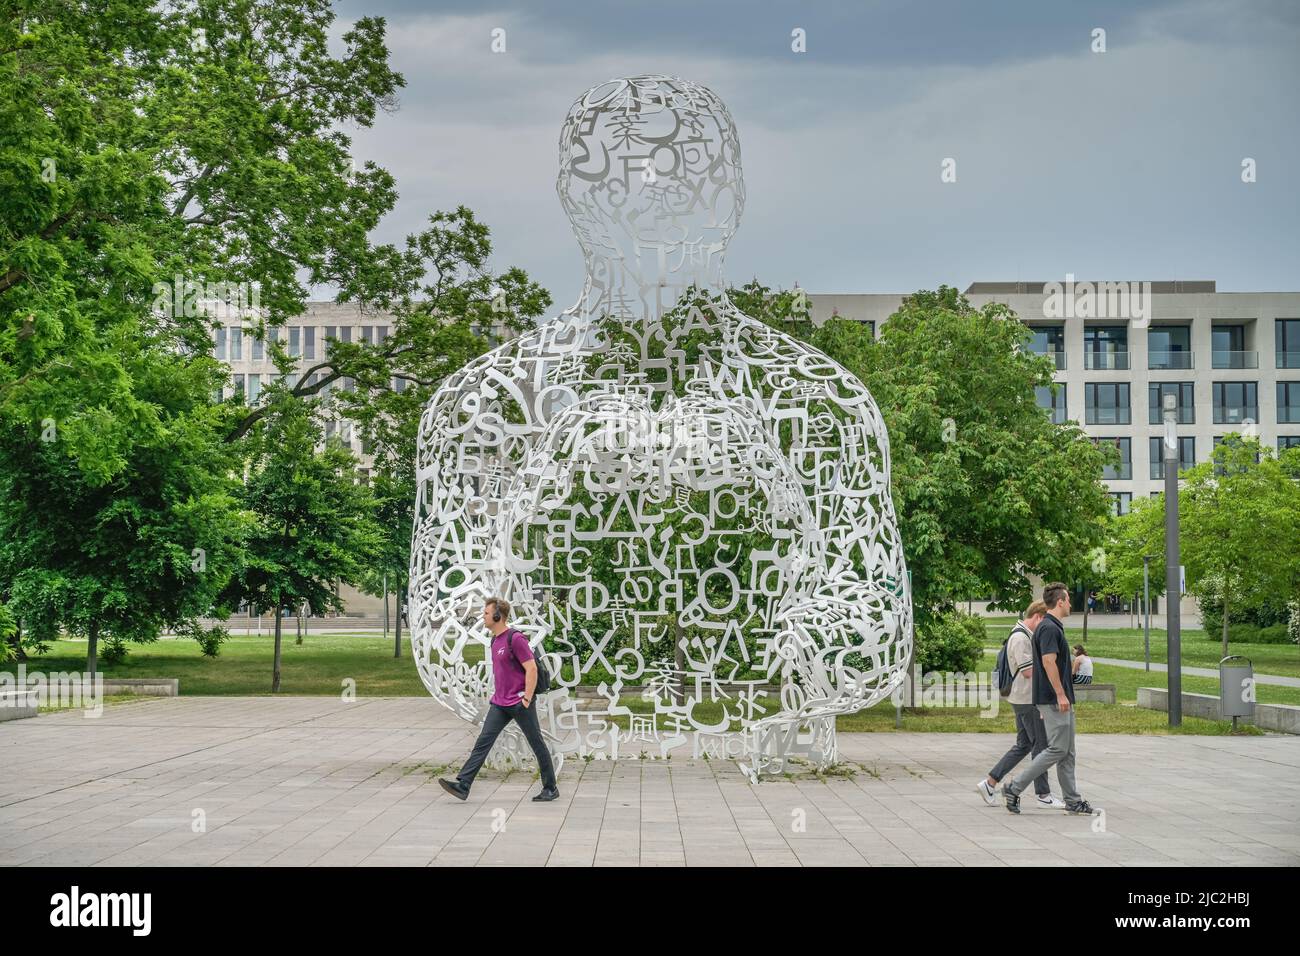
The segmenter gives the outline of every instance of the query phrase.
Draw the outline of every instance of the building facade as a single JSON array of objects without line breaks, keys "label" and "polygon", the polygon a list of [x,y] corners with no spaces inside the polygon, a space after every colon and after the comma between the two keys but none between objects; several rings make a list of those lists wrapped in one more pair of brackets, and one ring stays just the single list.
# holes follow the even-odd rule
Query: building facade
[{"label": "building facade", "polygon": [[[1039,402],[1058,422],[1075,421],[1095,440],[1115,443],[1122,461],[1103,476],[1121,514],[1138,498],[1164,491],[1162,397],[1173,394],[1177,403],[1180,469],[1208,460],[1216,443],[1231,432],[1253,434],[1275,450],[1300,445],[1300,293],[1222,293],[1213,281],[1115,284],[1135,288],[1127,307],[1106,283],[1023,283],[976,282],[965,293],[976,308],[994,302],[1008,305],[1034,333],[1031,349],[1055,356],[1060,390],[1040,389]],[[808,294],[812,316],[819,321],[834,316],[869,322],[876,333],[905,297],[898,294]]]}]

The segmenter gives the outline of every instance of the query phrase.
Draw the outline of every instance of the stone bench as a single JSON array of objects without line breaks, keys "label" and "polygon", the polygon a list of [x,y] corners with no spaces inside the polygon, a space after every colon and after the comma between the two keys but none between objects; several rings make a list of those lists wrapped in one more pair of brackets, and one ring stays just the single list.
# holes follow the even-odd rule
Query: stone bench
[{"label": "stone bench", "polygon": [[179,680],[174,678],[139,678],[135,679],[105,678],[103,682],[103,695],[115,695],[132,694],[150,696],[177,697],[179,693]]},{"label": "stone bench", "polygon": [[1090,684],[1074,684],[1073,688],[1076,702],[1094,702],[1110,704],[1116,704],[1116,685],[1103,683],[1092,683]]},{"label": "stone bench", "polygon": [[[1256,702],[1255,707],[1255,717],[1241,717],[1239,722],[1252,724],[1262,729],[1289,734],[1300,734],[1300,705],[1264,704]],[[1182,714],[1214,720],[1232,719],[1221,717],[1220,700],[1218,696],[1183,692],[1182,697]],[[1139,687],[1138,692],[1137,706],[1160,711],[1168,712],[1168,690],[1164,688]]]},{"label": "stone bench", "polygon": [[38,716],[38,696],[36,691],[31,689],[2,689],[0,693],[0,722]]}]

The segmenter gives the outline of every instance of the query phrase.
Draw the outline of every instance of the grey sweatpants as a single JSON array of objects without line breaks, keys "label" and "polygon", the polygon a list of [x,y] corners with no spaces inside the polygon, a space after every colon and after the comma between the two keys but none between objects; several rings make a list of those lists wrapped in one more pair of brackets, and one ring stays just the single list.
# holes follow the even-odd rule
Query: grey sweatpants
[{"label": "grey sweatpants", "polygon": [[1076,787],[1075,774],[1076,749],[1075,742],[1075,710],[1073,706],[1065,713],[1060,712],[1055,704],[1038,704],[1038,709],[1042,716],[1047,739],[1047,746],[1006,788],[1013,794],[1018,795],[1024,791],[1028,785],[1052,766],[1056,767],[1059,786],[1064,800],[1071,805],[1077,803],[1082,799]]},{"label": "grey sweatpants", "polygon": [[[1016,736],[1015,743],[988,773],[989,777],[1000,783],[1027,755],[1034,759],[1047,748],[1046,735],[1041,717],[1035,704],[1012,704],[1015,716]],[[1040,796],[1050,795],[1050,786],[1045,772],[1034,779],[1035,792]]]}]

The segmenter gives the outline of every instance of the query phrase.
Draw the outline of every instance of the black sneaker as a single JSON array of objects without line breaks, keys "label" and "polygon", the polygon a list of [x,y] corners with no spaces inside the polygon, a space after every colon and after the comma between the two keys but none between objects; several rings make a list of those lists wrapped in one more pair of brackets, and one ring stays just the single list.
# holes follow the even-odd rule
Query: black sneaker
[{"label": "black sneaker", "polygon": [[1019,795],[1013,793],[1004,787],[1002,792],[1005,798],[1006,807],[1010,813],[1021,814],[1020,803],[1020,799]]},{"label": "black sneaker", "polygon": [[469,790],[461,785],[458,781],[454,782],[439,778],[438,782],[445,791],[462,801],[467,800]]},{"label": "black sneaker", "polygon": [[552,801],[558,798],[559,794],[558,788],[554,787],[545,788],[538,794],[532,798],[532,802],[543,802]]},{"label": "black sneaker", "polygon": [[1078,814],[1093,815],[1099,813],[1099,808],[1094,808],[1085,800],[1080,800],[1079,802],[1067,805],[1066,809],[1069,814]]}]

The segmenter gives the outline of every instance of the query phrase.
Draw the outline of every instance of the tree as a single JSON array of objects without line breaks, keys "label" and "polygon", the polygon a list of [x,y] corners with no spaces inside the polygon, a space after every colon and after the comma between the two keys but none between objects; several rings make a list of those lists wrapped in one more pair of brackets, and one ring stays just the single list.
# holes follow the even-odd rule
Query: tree
[{"label": "tree", "polygon": [[380,546],[380,535],[373,522],[374,498],[357,473],[356,462],[350,451],[334,442],[322,442],[322,429],[311,405],[295,400],[283,386],[272,385],[266,412],[249,438],[249,472],[242,487],[245,507],[256,517],[256,524],[247,540],[247,558],[223,594],[228,603],[246,602],[258,613],[272,612],[275,617],[272,692],[279,692],[281,680],[282,617],[286,612],[305,604],[314,615],[341,608],[335,592],[335,582],[358,585]]},{"label": "tree", "polygon": [[104,345],[105,363],[128,384],[115,405],[87,412],[104,430],[111,457],[81,442],[72,451],[60,440],[57,422],[40,438],[31,427],[0,434],[0,573],[12,610],[23,621],[30,638],[43,642],[56,634],[59,626],[88,638],[87,671],[96,673],[100,637],[107,639],[113,658],[121,657],[128,641],[151,642],[165,627],[188,628],[199,617],[211,614],[225,581],[242,559],[242,539],[249,523],[237,504],[238,479],[231,469],[224,438],[228,423],[227,410],[210,399],[225,374],[209,356],[184,355],[181,344],[127,317],[114,326]]},{"label": "tree", "polygon": [[[1164,500],[1161,496],[1134,501],[1129,513],[1115,517],[1108,523],[1103,548],[1104,560],[1101,575],[1101,590],[1104,595],[1127,596],[1143,592],[1144,584],[1149,580],[1151,594],[1158,597],[1163,594],[1165,581]],[[1144,578],[1144,556],[1150,556],[1148,578]]]},{"label": "tree", "polygon": [[973,596],[991,595],[996,606],[1022,608],[1030,595],[1029,576],[1079,578],[1092,565],[1111,503],[1100,475],[1108,453],[1095,447],[1076,423],[1053,424],[1035,402],[1035,388],[1052,385],[1052,361],[1025,351],[1030,332],[1005,305],[991,303],[977,310],[958,291],[947,287],[911,294],[882,327],[877,341],[866,324],[850,318],[832,318],[817,326],[800,309],[798,292],[773,295],[755,281],[732,296],[745,311],[814,345],[863,380],[880,408],[890,439],[893,493],[912,583],[917,625]]},{"label": "tree", "polygon": [[1187,570],[1189,590],[1202,596],[1221,598],[1222,654],[1228,654],[1230,612],[1235,605],[1252,606],[1289,597],[1300,591],[1300,553],[1293,544],[1300,539],[1300,487],[1289,472],[1290,464],[1279,461],[1271,449],[1254,438],[1231,435],[1214,449],[1211,459],[1188,470],[1180,500],[1181,555]]}]

